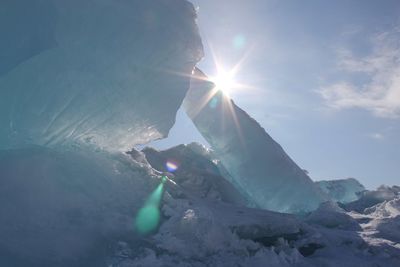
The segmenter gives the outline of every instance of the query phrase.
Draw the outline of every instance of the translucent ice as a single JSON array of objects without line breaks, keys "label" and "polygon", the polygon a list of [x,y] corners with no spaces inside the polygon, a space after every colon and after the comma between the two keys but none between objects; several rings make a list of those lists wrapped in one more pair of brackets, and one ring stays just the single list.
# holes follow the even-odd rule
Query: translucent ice
[{"label": "translucent ice", "polygon": [[109,0],[65,1],[49,0],[39,1],[17,0],[2,2],[1,7],[8,16],[1,16],[1,35],[10,38],[0,46],[3,50],[0,55],[3,60],[0,65],[0,149],[21,147],[27,144],[54,146],[88,143],[109,150],[121,150],[165,136],[174,123],[176,113],[189,86],[189,76],[195,64],[202,56],[202,46],[195,22],[195,11],[192,5],[183,0],[163,1],[149,0],[113,1]]},{"label": "translucent ice", "polygon": [[344,204],[357,200],[361,197],[361,193],[367,189],[363,186],[360,182],[353,178],[347,178],[349,179],[329,180],[324,180],[316,182],[317,185],[335,201],[340,202]]},{"label": "translucent ice", "polygon": [[195,64],[202,57],[202,46],[195,22],[195,11],[192,5],[183,0],[6,0],[1,0],[0,5],[0,245],[0,266],[105,266],[103,251],[109,249],[109,244],[123,236],[135,239],[134,218],[150,193],[156,189],[158,176],[144,162],[136,162],[119,151],[131,149],[133,145],[144,143],[165,136],[174,123],[176,113],[189,87],[189,77]]},{"label": "translucent ice", "polygon": [[285,212],[300,212],[316,209],[321,202],[328,198],[296,164],[285,152],[280,145],[271,138],[260,125],[245,112],[238,107],[225,95],[219,91],[216,92],[212,84],[206,81],[207,77],[197,69],[195,75],[200,79],[193,79],[192,86],[187,95],[184,102],[184,107],[198,129],[214,150],[216,156],[234,180],[233,183],[242,190],[259,206],[266,209]]}]

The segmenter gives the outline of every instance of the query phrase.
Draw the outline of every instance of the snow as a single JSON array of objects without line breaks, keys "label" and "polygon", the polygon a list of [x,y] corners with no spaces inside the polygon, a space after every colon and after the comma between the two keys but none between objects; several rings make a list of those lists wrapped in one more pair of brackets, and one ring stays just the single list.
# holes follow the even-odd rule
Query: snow
[{"label": "snow", "polygon": [[[17,148],[32,144],[50,147],[78,145],[87,145],[112,151],[125,151],[138,144],[143,144],[166,136],[174,123],[176,113],[189,87],[189,77],[194,66],[202,58],[202,46],[195,21],[195,11],[192,5],[182,0],[165,1],[149,0],[115,1],[111,0],[65,1],[46,0],[37,2],[19,0],[2,2],[2,7],[8,12],[4,19],[8,27],[3,32],[12,39],[3,45],[7,60],[0,62],[0,101],[0,149]],[[38,48],[32,52],[24,46],[14,45],[25,38]],[[25,9],[31,6],[33,11],[24,18]],[[15,24],[19,25],[13,33]]]},{"label": "snow", "polygon": [[[175,173],[167,187],[162,206],[162,211],[165,219],[156,233],[146,238],[140,247],[131,244],[128,254],[123,257],[117,256],[112,257],[113,266],[256,266],[301,266],[305,267],[330,266],[342,266],[347,267],[360,266],[398,266],[400,262],[400,247],[395,242],[381,236],[375,236],[380,227],[374,229],[375,234],[371,234],[371,229],[366,229],[364,224],[360,220],[360,216],[375,216],[345,211],[333,202],[322,203],[317,210],[303,217],[241,206],[228,201],[196,194],[186,183],[194,181],[192,177],[185,179],[183,174]],[[199,168],[216,171],[215,168],[206,167],[212,154],[195,144],[179,146],[163,151],[146,148],[146,156],[154,157],[148,161],[161,168],[160,162],[172,156],[180,160],[187,160],[178,167],[186,169],[182,172],[188,174],[193,170],[193,176],[199,175]],[[395,200],[385,207],[393,212],[391,216],[395,216],[398,202]],[[221,196],[228,188],[215,187]],[[393,233],[400,233],[400,228],[392,228]],[[192,165],[199,161],[200,166]],[[193,155],[193,150],[200,151]],[[124,248],[117,253],[128,250]]]},{"label": "snow", "polygon": [[229,174],[238,190],[243,191],[260,207],[265,209],[284,212],[299,213],[316,209],[320,203],[330,198],[318,188],[307,175],[285,152],[280,145],[271,138],[260,125],[245,112],[235,105],[231,99],[219,91],[215,92],[213,84],[207,81],[207,77],[197,69],[194,75],[198,77],[192,80],[192,85],[184,101],[185,110],[199,131],[211,146],[217,159]]},{"label": "snow", "polygon": [[400,186],[394,186],[390,187],[382,185],[375,190],[368,191],[364,191],[360,196],[358,200],[343,205],[344,208],[349,211],[356,211],[362,213],[364,210],[384,201],[390,200],[400,195]]},{"label": "snow", "polygon": [[348,179],[330,180],[324,180],[315,182],[324,192],[330,196],[332,200],[345,204],[356,200],[360,198],[362,192],[366,190],[364,186],[360,182],[353,178],[346,178]]},{"label": "snow", "polygon": [[332,202],[326,202],[322,203],[318,209],[314,211],[306,217],[306,222],[314,224],[321,225],[328,228],[335,229],[340,229],[357,231],[362,229],[359,225],[356,220],[349,215],[342,209]]},{"label": "snow", "polygon": [[100,152],[78,150],[74,151],[60,151],[36,146],[22,149],[0,151],[0,202],[0,266],[16,266],[15,260],[27,260],[23,266],[58,266],[57,262],[61,262],[68,266],[76,266],[78,261],[92,260],[99,257],[98,253],[112,240],[118,240],[120,235],[135,236],[133,225],[135,212],[143,203],[148,194],[160,179],[148,166],[132,161],[130,157],[122,154],[116,155]]},{"label": "snow", "polygon": [[364,212],[373,216],[377,218],[393,218],[399,216],[400,216],[400,197],[396,197],[391,200],[380,203],[370,208],[367,208]]},{"label": "snow", "polygon": [[364,217],[371,219],[370,221],[364,225],[364,229],[372,234],[374,237],[387,239],[400,244],[400,197],[396,197],[396,198],[382,202],[370,208],[365,209],[364,214],[368,215]]},{"label": "snow", "polygon": [[[126,154],[84,150],[66,151],[36,147],[14,150],[3,150],[0,154],[0,168],[2,175],[0,182],[0,236],[0,266],[111,266],[115,267],[148,266],[300,266],[308,267],[325,266],[398,266],[400,262],[398,215],[400,211],[398,197],[382,202],[363,213],[347,212],[332,202],[324,202],[312,213],[300,216],[247,207],[236,198],[230,198],[231,194],[239,194],[229,183],[220,182],[220,173],[215,163],[209,158],[211,154],[198,145],[192,144],[161,151],[147,148],[145,153],[133,150]],[[153,190],[160,184],[163,174],[168,176],[161,204],[161,221],[158,229],[146,235],[139,234],[134,227],[135,216]],[[149,162],[160,168],[161,162],[174,155],[181,163],[174,174],[160,172],[152,167]],[[213,194],[202,194],[207,191]]]},{"label": "snow", "polygon": [[212,156],[209,150],[197,143],[192,143],[188,145],[181,145],[162,151],[158,151],[152,148],[147,147],[142,150],[152,167],[161,172],[165,172],[169,171],[167,164],[173,161],[177,168],[173,174],[173,180],[181,185],[184,190],[194,196],[200,198],[204,198],[212,200],[220,200],[241,206],[246,206],[250,204],[247,201],[235,187],[231,185],[223,175],[216,164],[212,160]]}]

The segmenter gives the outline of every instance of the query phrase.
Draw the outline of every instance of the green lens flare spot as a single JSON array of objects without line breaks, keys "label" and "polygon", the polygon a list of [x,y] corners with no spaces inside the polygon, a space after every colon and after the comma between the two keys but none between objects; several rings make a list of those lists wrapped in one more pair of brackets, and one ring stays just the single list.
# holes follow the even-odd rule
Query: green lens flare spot
[{"label": "green lens flare spot", "polygon": [[157,229],[160,221],[160,205],[164,189],[164,184],[168,178],[163,175],[161,182],[157,187],[150,195],[142,208],[138,212],[136,216],[135,223],[135,227],[138,232],[142,234],[147,234]]},{"label": "green lens flare spot", "polygon": [[163,193],[163,189],[164,187],[163,183],[160,183],[156,189],[152,192],[145,205],[152,205],[158,207],[161,202],[162,197]]},{"label": "green lens flare spot", "polygon": [[160,212],[158,206],[152,205],[147,205],[140,209],[137,215],[135,225],[138,232],[142,234],[147,234],[155,230],[158,226],[160,219]]},{"label": "green lens flare spot", "polygon": [[235,36],[233,40],[233,44],[234,48],[238,49],[242,49],[245,45],[246,43],[246,39],[244,35],[239,34]]}]

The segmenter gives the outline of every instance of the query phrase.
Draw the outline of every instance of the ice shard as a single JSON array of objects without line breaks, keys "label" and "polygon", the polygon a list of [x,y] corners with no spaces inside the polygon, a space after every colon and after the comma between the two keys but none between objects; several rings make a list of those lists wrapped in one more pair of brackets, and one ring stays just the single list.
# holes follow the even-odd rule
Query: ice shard
[{"label": "ice shard", "polygon": [[358,200],[363,194],[366,189],[359,181],[354,178],[346,178],[348,179],[328,180],[323,180],[315,182],[321,189],[323,191],[331,197],[335,201],[340,203],[345,204]]},{"label": "ice shard", "polygon": [[280,145],[271,138],[261,126],[244,111],[237,106],[231,99],[220,91],[216,91],[213,85],[201,71],[197,69],[191,87],[184,101],[185,110],[200,132],[209,143],[223,166],[234,179],[233,183],[238,187],[239,191],[244,191],[261,208],[277,211],[293,213],[299,213],[316,209],[320,203],[328,199],[328,196],[319,189],[308,176],[285,152]]},{"label": "ice shard", "polygon": [[189,86],[189,77],[194,66],[202,56],[202,45],[195,20],[196,14],[194,7],[185,0],[129,0],[116,1],[108,0],[67,1],[51,0],[36,1],[24,0],[7,1],[1,3],[1,11],[7,15],[1,17],[1,36],[7,39],[1,42],[0,63],[0,149],[23,147],[30,144],[41,145],[49,147],[88,144],[109,150],[126,150],[137,144],[145,143],[165,136],[174,123],[176,113]]}]

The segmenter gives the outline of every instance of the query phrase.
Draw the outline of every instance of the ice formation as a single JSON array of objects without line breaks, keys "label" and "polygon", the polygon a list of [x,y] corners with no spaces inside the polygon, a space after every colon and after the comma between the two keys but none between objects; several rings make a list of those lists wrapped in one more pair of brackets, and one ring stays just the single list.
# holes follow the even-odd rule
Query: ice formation
[{"label": "ice formation", "polygon": [[[130,147],[164,136],[172,125],[177,110],[188,88],[191,70],[202,54],[201,44],[195,23],[194,7],[184,0],[70,0],[4,0],[1,4],[0,26],[2,39],[0,48],[0,266],[26,267],[49,266],[106,266],[113,267],[164,266],[196,267],[215,266],[300,266],[305,267],[328,266],[400,266],[399,225],[399,187],[382,187],[376,191],[364,192],[361,198],[340,208],[332,202],[319,203],[327,198],[258,124],[229,100],[218,93],[210,104],[200,110],[196,101],[209,92],[209,85],[203,82],[195,85],[187,96],[185,107],[201,132],[214,147],[214,153],[197,144],[183,145],[163,151],[148,148],[141,152]],[[140,212],[152,196],[152,192],[157,192],[157,228],[143,235],[135,224]],[[317,209],[302,217],[248,206],[295,212]],[[236,128],[232,114],[221,108],[221,104],[230,104],[241,128]],[[221,116],[226,116],[226,124],[221,129]]]},{"label": "ice formation", "polygon": [[[339,266],[347,267],[362,266],[398,266],[400,262],[400,247],[394,240],[398,237],[399,228],[395,227],[398,220],[398,200],[394,199],[378,205],[366,213],[346,212],[333,202],[323,202],[318,209],[303,217],[264,210],[245,207],[228,198],[218,197],[232,191],[231,186],[223,183],[218,186],[213,186],[214,178],[218,184],[216,162],[210,161],[211,154],[197,144],[179,146],[163,151],[159,151],[149,148],[145,149],[146,159],[162,172],[166,170],[163,163],[166,159],[173,160],[179,166],[176,172],[168,176],[172,179],[164,196],[162,211],[165,219],[156,233],[143,241],[139,247],[134,243],[122,239],[111,259],[112,266],[199,266],[230,266],[267,267],[298,266],[309,267],[326,266],[330,267]],[[208,174],[213,174],[207,179]]]},{"label": "ice formation", "polygon": [[221,173],[217,166],[211,157],[209,150],[197,143],[192,143],[187,145],[180,145],[164,151],[159,151],[148,147],[142,150],[146,156],[146,158],[152,167],[159,171],[164,172],[168,171],[168,163],[173,162],[177,166],[177,170],[173,172],[174,181],[178,182],[186,192],[190,192],[191,194],[200,198],[206,198],[212,200],[220,200],[229,203],[235,204],[239,206],[245,206],[252,205],[242,195],[225,177],[225,173]]},{"label": "ice formation", "polygon": [[400,186],[393,186],[391,187],[382,185],[375,190],[370,190],[372,191],[367,190],[361,193],[359,199],[351,202],[344,205],[343,206],[346,210],[351,211],[364,212],[364,210],[384,201],[390,200],[400,195]]},{"label": "ice formation", "polygon": [[49,0],[39,1],[18,0],[2,2],[1,7],[7,16],[2,17],[2,36],[12,38],[1,44],[5,47],[0,56],[6,60],[0,62],[0,149],[22,147],[28,144],[44,145],[48,147],[89,144],[108,150],[127,150],[137,144],[141,144],[166,136],[175,121],[175,115],[189,86],[189,77],[195,64],[202,58],[202,46],[195,22],[195,10],[191,4],[182,0],[161,1],[153,0],[114,1],[110,0],[65,1]]},{"label": "ice formation", "polygon": [[182,0],[84,0],[61,1],[57,0],[5,0],[0,3],[1,40],[0,45],[0,234],[0,266],[95,266],[100,251],[104,251],[112,240],[125,235],[135,239],[134,222],[135,214],[161,178],[146,162],[135,160],[119,152],[131,149],[133,145],[145,143],[167,135],[175,120],[175,115],[189,87],[191,71],[202,55],[202,46],[195,19],[195,9],[189,2]]},{"label": "ice formation", "polygon": [[387,239],[393,241],[391,242],[400,243],[400,195],[390,200],[387,200],[365,210],[366,217],[371,220],[364,226],[366,230],[373,232],[374,237]]},{"label": "ice formation", "polygon": [[319,187],[335,201],[345,204],[356,200],[361,197],[362,192],[366,190],[364,186],[360,182],[353,178],[346,178],[348,179],[330,180],[324,180],[315,182]]},{"label": "ice formation", "polygon": [[101,251],[107,250],[107,243],[117,240],[124,235],[134,239],[135,233],[133,225],[135,213],[143,203],[148,194],[157,185],[159,178],[149,167],[131,160],[129,156],[121,154],[115,155],[107,153],[82,150],[72,151],[61,151],[40,147],[29,147],[29,148],[10,150],[0,150],[0,237],[0,266],[96,266],[96,261],[104,261]]},{"label": "ice formation", "polygon": [[320,203],[328,199],[327,195],[320,190],[307,175],[285,152],[280,145],[271,138],[260,125],[245,112],[235,105],[232,100],[219,91],[216,92],[213,85],[201,71],[197,69],[191,87],[184,101],[184,106],[187,113],[199,131],[209,143],[218,159],[232,177],[236,186],[247,193],[259,207],[270,210],[293,213],[305,212],[316,209]]}]

